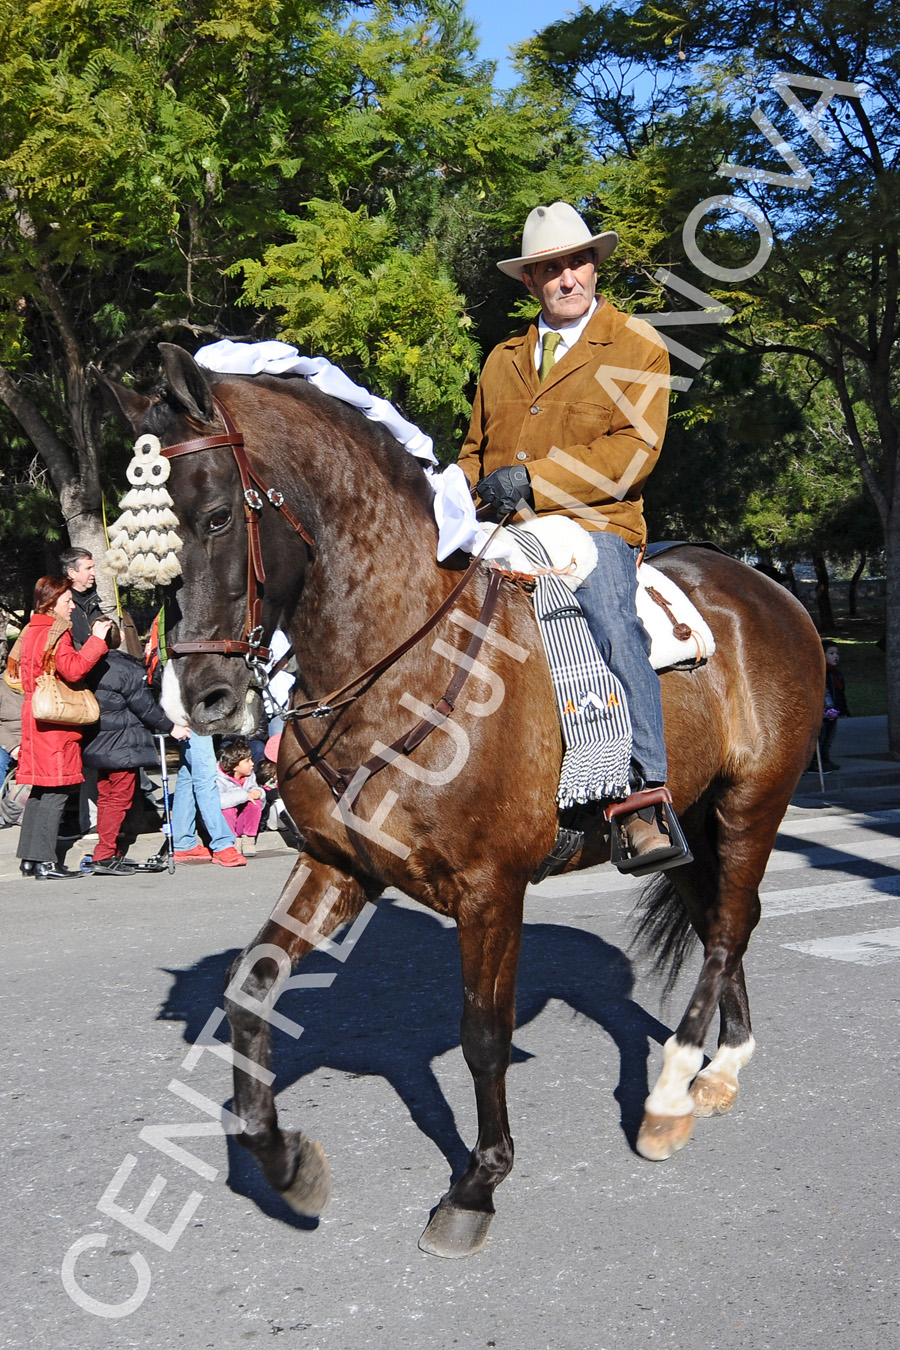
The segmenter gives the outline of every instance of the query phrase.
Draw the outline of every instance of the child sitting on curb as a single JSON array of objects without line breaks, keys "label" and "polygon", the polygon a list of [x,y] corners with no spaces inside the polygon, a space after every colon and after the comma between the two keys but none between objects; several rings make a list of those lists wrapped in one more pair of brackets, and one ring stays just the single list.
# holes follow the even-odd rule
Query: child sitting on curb
[{"label": "child sitting on curb", "polygon": [[236,837],[238,850],[246,857],[255,854],[263,807],[263,790],[257,785],[249,741],[243,737],[236,737],[221,748],[218,761],[217,782],[223,815]]}]

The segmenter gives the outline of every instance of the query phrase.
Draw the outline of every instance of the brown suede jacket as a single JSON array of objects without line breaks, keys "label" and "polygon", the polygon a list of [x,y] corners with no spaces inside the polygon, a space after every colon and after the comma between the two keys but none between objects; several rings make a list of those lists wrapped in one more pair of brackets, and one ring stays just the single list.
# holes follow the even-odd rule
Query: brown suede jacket
[{"label": "brown suede jacket", "polygon": [[458,460],[471,486],[498,467],[522,462],[530,473],[537,514],[568,514],[590,529],[609,529],[636,546],[646,541],[642,489],[659,456],[668,413],[668,352],[652,328],[641,320],[631,320],[608,301],[601,301],[578,342],[557,364],[541,386],[534,359],[538,331],[536,322],[497,346],[488,357],[476,394],[469,430]]}]

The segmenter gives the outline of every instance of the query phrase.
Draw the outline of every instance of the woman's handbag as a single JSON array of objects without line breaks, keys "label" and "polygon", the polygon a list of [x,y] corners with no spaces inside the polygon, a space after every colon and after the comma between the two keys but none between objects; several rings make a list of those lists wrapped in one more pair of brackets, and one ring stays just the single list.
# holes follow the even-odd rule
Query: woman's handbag
[{"label": "woman's handbag", "polygon": [[32,712],[35,720],[70,726],[89,725],[99,720],[100,714],[99,704],[91,690],[75,688],[57,676],[54,652],[63,632],[67,631],[67,626],[54,638],[52,629],[43,658],[44,669],[37,679],[32,698]]}]

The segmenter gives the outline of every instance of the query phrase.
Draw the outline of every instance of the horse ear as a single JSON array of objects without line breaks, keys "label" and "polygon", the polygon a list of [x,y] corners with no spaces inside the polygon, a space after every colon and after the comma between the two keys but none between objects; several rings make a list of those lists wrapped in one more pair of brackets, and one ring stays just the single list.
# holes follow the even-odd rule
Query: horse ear
[{"label": "horse ear", "polygon": [[115,382],[96,369],[94,373],[107,409],[121,418],[133,431],[137,432],[147,410],[151,405],[152,400],[135,391]]},{"label": "horse ear", "polygon": [[174,344],[160,343],[159,348],[164,364],[168,390],[186,414],[194,420],[203,423],[215,422],[215,411],[212,395],[204,373],[186,350]]}]

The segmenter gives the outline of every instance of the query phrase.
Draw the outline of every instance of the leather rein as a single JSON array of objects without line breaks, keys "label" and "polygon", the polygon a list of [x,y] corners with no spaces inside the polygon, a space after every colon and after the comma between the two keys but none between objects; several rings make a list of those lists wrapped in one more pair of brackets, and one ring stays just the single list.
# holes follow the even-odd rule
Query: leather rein
[{"label": "leather rein", "polygon": [[[170,459],[209,449],[231,448],[240,476],[248,541],[247,608],[243,636],[239,639],[186,640],[168,644],[167,653],[173,657],[203,653],[243,656],[252,673],[264,684],[268,682],[263,667],[270,657],[270,649],[262,644],[262,589],[266,577],[261,548],[259,522],[264,499],[280,512],[312,551],[316,548],[314,540],[302,522],[291,513],[280,490],[268,487],[248,462],[243,437],[223,405],[213,397],[214,405],[226,428],[226,434],[199,437],[162,448],[161,455]],[[307,700],[281,712],[283,719],[293,721],[296,738],[310,766],[314,766],[339,802],[360,770],[333,769],[299,724],[306,717],[321,719],[357,700],[374,681],[430,633],[447,614],[471,580],[491,540],[474,556],[458,583],[418,629],[384,657],[323,698]],[[466,651],[445,691],[426,716],[383,751],[359,766],[366,771],[363,782],[402,754],[409,754],[449,717],[494,616],[503,574],[495,570],[490,576],[483,604]],[[276,663],[279,670],[290,660],[292,648]]]}]

